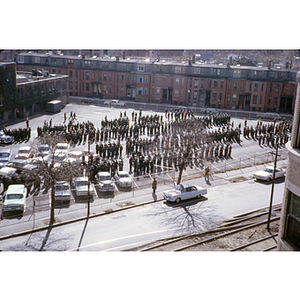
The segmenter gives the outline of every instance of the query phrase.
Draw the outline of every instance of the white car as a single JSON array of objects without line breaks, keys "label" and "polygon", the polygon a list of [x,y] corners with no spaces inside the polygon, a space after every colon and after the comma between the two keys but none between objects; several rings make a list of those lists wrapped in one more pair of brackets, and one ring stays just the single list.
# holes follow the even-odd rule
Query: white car
[{"label": "white car", "polygon": [[207,194],[207,189],[198,186],[185,183],[184,183],[177,185],[175,189],[170,190],[166,192],[164,192],[164,199],[169,202],[174,202],[179,203],[180,201],[195,198],[200,198],[202,195]]},{"label": "white car", "polygon": [[32,147],[28,146],[23,146],[18,149],[18,153],[16,154],[15,159],[28,159],[33,157],[34,155],[34,149]]},{"label": "white car", "polygon": [[12,136],[6,135],[2,129],[0,132],[0,143],[9,144],[9,143],[13,143],[14,141],[14,137]]},{"label": "white car", "polygon": [[27,191],[26,187],[22,184],[11,184],[13,185],[9,185],[5,195],[3,206],[3,211],[19,211],[23,212],[25,211],[26,203],[26,197]]},{"label": "white car", "polygon": [[121,106],[121,107],[125,106],[125,102],[114,99],[111,100],[108,100],[104,102],[104,105]]},{"label": "white car", "polygon": [[105,192],[109,192],[114,193],[115,185],[113,181],[112,180],[111,175],[107,172],[98,172],[97,176],[98,182],[99,187],[100,191]]},{"label": "white car", "polygon": [[120,187],[127,188],[132,188],[132,183],[133,183],[132,179],[127,171],[120,171],[115,174],[115,180],[116,184]]},{"label": "white car", "polygon": [[56,203],[60,203],[61,204],[66,203],[70,203],[71,199],[71,192],[69,183],[65,181],[57,181],[55,185],[55,192],[54,199]]},{"label": "white car", "polygon": [[75,177],[77,178],[73,178],[72,183],[73,188],[75,189],[75,193],[76,197],[81,197],[93,196],[95,195],[95,191],[93,186],[91,182],[88,179],[88,177]]},{"label": "white car", "polygon": [[271,112],[267,112],[262,114],[257,114],[257,118],[261,119],[276,120],[280,120],[283,118],[277,113]]},{"label": "white car", "polygon": [[[274,167],[272,166],[267,166],[262,170],[254,173],[253,176],[256,180],[269,181],[270,181],[273,179],[273,175]],[[275,179],[284,177],[286,172],[286,171],[281,168],[276,168],[275,173]]]},{"label": "white car", "polygon": [[1,149],[0,152],[0,167],[2,167],[6,166],[9,161],[11,160],[13,151],[10,149]]}]

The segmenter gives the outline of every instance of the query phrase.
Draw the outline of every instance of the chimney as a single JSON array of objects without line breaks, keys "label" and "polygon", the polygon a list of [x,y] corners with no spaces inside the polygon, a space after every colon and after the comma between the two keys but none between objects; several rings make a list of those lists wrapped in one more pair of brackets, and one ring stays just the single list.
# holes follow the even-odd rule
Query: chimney
[{"label": "chimney", "polygon": [[194,53],[192,61],[194,64],[196,61],[196,55]]},{"label": "chimney", "polygon": [[116,56],[116,61],[119,61],[119,55]]},{"label": "chimney", "polygon": [[192,61],[190,57],[189,60],[189,65],[192,65]]},{"label": "chimney", "polygon": [[123,51],[122,55],[122,59],[125,60],[125,51]]},{"label": "chimney", "polygon": [[271,60],[269,58],[268,63],[268,69],[271,69]]}]

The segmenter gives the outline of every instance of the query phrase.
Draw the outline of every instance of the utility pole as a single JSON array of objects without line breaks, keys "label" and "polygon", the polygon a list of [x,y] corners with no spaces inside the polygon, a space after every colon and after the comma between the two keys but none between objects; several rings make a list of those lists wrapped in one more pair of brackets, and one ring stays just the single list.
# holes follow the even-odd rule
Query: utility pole
[{"label": "utility pole", "polygon": [[271,192],[270,201],[268,216],[267,229],[269,232],[270,228],[270,222],[272,206],[273,196],[274,191],[274,187],[275,175],[277,162],[278,148],[278,143],[276,146],[276,151],[274,165],[273,176]]},{"label": "utility pole", "polygon": [[90,213],[90,166],[91,168],[90,162],[91,164],[90,157],[90,140],[88,140],[88,167],[87,172],[88,170],[87,174],[88,180],[88,202],[87,213],[87,217],[89,217]]}]

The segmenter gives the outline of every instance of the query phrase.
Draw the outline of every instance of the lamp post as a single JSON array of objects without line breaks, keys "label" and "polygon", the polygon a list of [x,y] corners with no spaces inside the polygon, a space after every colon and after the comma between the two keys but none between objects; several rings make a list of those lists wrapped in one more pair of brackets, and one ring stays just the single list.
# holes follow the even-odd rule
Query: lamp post
[{"label": "lamp post", "polygon": [[270,222],[272,206],[273,197],[274,189],[274,184],[276,168],[277,163],[278,149],[278,144],[276,144],[276,150],[274,164],[273,176],[271,192],[269,208],[268,216],[267,229],[269,232],[270,228]]}]

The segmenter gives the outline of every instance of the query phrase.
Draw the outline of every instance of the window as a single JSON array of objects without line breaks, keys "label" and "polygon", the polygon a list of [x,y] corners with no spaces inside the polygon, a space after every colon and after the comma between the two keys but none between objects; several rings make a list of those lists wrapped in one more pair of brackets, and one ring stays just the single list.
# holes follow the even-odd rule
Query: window
[{"label": "window", "polygon": [[197,80],[196,78],[194,81],[194,87],[197,88],[198,88],[199,82],[198,78]]},{"label": "window", "polygon": [[179,94],[179,90],[177,89],[175,89],[174,92],[174,97],[177,98],[178,98]]},{"label": "window", "polygon": [[213,96],[212,99],[212,101],[216,101],[217,97],[217,93],[215,91],[212,96]]},{"label": "window", "polygon": [[260,97],[260,104],[262,104],[262,94]]},{"label": "window", "polygon": [[201,87],[203,90],[204,86],[204,79],[201,79]]},{"label": "window", "polygon": [[257,104],[257,95],[253,95],[252,103],[255,104]]},{"label": "window", "polygon": [[140,87],[138,88],[137,89],[137,94],[139,95],[143,95],[143,89],[144,88]]},{"label": "window", "polygon": [[148,87],[145,87],[144,90],[144,95],[148,95]]},{"label": "window", "polygon": [[107,85],[105,84],[103,84],[103,92],[106,93],[107,91]]},{"label": "window", "polygon": [[214,81],[214,89],[217,89],[218,87],[218,81]]},{"label": "window", "polygon": [[109,77],[109,81],[112,81],[112,74],[110,72]]},{"label": "window", "polygon": [[252,83],[250,83],[249,86],[249,91],[253,90],[252,89]]},{"label": "window", "polygon": [[269,93],[270,92],[272,92],[272,83],[270,83]]},{"label": "window", "polygon": [[156,89],[156,96],[160,96],[160,88],[158,86]]},{"label": "window", "polygon": [[179,86],[180,79],[179,78],[175,78],[175,86]]},{"label": "window", "polygon": [[86,80],[89,80],[89,72],[86,72]]},{"label": "window", "polygon": [[275,93],[278,93],[279,91],[279,84],[275,84]]},{"label": "window", "polygon": [[275,106],[279,105],[278,104],[278,97],[274,97],[273,104]]},{"label": "window", "polygon": [[182,85],[183,88],[185,83],[185,78],[183,78],[181,79]]},{"label": "window", "polygon": [[221,72],[220,73],[220,69],[213,69],[213,75],[218,75],[219,76]]},{"label": "window", "polygon": [[286,240],[299,250],[300,248],[300,197],[293,193],[289,191],[288,194],[288,201],[287,222],[285,236]]},{"label": "window", "polygon": [[193,100],[197,100],[198,92],[197,91],[193,91]]},{"label": "window", "polygon": [[258,90],[258,83],[255,83],[254,86],[254,92],[257,92]]},{"label": "window", "polygon": [[222,92],[220,92],[219,97],[219,101],[222,101]]},{"label": "window", "polygon": [[123,94],[124,92],[124,85],[121,85],[120,89],[120,93]]},{"label": "window", "polygon": [[[109,93],[113,92],[112,91],[112,85],[110,83],[109,88]],[[118,89],[118,84],[117,87]]]},{"label": "window", "polygon": [[161,76],[157,77],[157,85],[160,85],[161,83],[161,77],[159,77]]},{"label": "window", "polygon": [[241,70],[234,70],[233,75],[234,78],[240,78],[241,76]]},{"label": "window", "polygon": [[232,102],[236,102],[237,98],[237,94],[235,93],[233,93],[232,98]]},{"label": "window", "polygon": [[240,84],[240,90],[243,90],[243,83],[245,82],[241,81]]},{"label": "window", "polygon": [[71,70],[69,70],[69,77],[72,78],[73,78],[73,71]]},{"label": "window", "polygon": [[272,103],[271,102],[271,96],[269,96],[268,100],[268,104]]},{"label": "window", "polygon": [[231,81],[229,81],[228,86],[229,91],[231,88]]},{"label": "window", "polygon": [[200,74],[201,71],[200,70],[202,69],[198,68],[194,68],[194,74]]},{"label": "window", "polygon": [[227,98],[227,102],[230,102],[230,93],[229,93]]},{"label": "window", "polygon": [[121,74],[121,82],[124,82],[124,74]]},{"label": "window", "polygon": [[145,65],[138,65],[137,70],[140,72],[144,72],[145,70]]},{"label": "window", "polygon": [[20,63],[24,63],[24,56],[18,56],[18,62]]},{"label": "window", "polygon": [[73,82],[71,81],[69,81],[69,89],[73,89]]},{"label": "window", "polygon": [[209,88],[211,88],[211,79],[209,82]]},{"label": "window", "polygon": [[236,90],[238,89],[238,82],[234,82],[233,85],[233,89]]},{"label": "window", "polygon": [[34,57],[34,62],[36,63],[40,63],[40,57]]},{"label": "window", "polygon": [[145,83],[148,83],[148,76],[149,75],[145,76]]},{"label": "window", "polygon": [[263,92],[264,88],[264,84],[262,84],[261,87],[261,92]]},{"label": "window", "polygon": [[220,85],[220,89],[223,89],[223,80],[221,80]]},{"label": "window", "polygon": [[181,67],[179,66],[175,66],[175,73],[181,73]]},{"label": "window", "polygon": [[181,98],[183,98],[184,90],[181,90]]},{"label": "window", "polygon": [[86,91],[89,91],[89,83],[86,83]]},{"label": "window", "polygon": [[143,83],[143,78],[144,80],[143,76],[138,76],[138,83]]},{"label": "window", "polygon": [[107,73],[103,73],[103,81],[107,81]]}]

